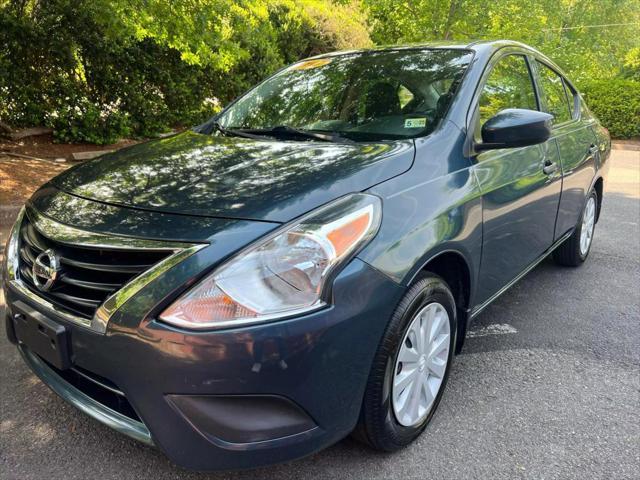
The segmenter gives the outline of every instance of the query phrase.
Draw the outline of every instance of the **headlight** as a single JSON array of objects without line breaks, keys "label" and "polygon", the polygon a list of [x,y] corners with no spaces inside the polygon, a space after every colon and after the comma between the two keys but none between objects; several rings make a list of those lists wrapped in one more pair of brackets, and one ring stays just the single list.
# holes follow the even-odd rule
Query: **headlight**
[{"label": "headlight", "polygon": [[381,202],[379,198],[368,194],[354,194],[333,202],[316,210],[252,245],[210,274],[166,309],[159,317],[163,321],[178,326],[193,329],[210,329],[259,323],[324,307],[323,293],[331,273],[355,251],[373,237],[379,228],[381,217]]},{"label": "headlight", "polygon": [[25,212],[25,207],[23,206],[19,212],[9,234],[5,249],[5,258],[2,267],[5,283],[16,279],[18,267],[17,263],[18,255],[18,240],[20,228]]}]

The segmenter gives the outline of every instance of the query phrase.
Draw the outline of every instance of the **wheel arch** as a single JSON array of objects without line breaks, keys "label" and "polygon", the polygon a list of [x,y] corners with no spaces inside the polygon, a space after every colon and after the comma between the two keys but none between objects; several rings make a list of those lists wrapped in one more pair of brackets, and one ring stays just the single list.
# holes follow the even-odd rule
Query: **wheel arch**
[{"label": "wheel arch", "polygon": [[598,176],[595,181],[592,188],[595,189],[597,196],[597,203],[596,220],[596,224],[599,219],[601,211],[604,189],[604,180],[602,176]]},{"label": "wheel arch", "polygon": [[447,284],[451,290],[455,299],[457,308],[456,317],[457,324],[456,335],[456,353],[459,353],[463,345],[467,327],[468,319],[468,314],[474,286],[471,264],[463,253],[455,249],[445,249],[434,254],[429,257],[409,280],[407,285],[412,285],[427,272],[435,274],[441,277]]}]

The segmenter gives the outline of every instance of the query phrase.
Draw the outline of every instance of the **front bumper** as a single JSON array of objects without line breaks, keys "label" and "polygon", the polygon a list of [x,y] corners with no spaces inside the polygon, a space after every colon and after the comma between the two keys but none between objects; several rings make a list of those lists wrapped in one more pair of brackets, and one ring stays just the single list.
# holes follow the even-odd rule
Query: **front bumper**
[{"label": "front bumper", "polygon": [[[139,419],[124,418],[111,409],[79,392],[23,346],[19,346],[30,368],[60,396],[103,423],[141,441],[155,444],[175,463],[186,468],[201,470],[252,468],[305,456],[338,441],[349,433],[356,424],[372,360],[385,327],[403,291],[402,287],[356,258],[335,278],[332,307],[300,317],[257,326],[211,332],[188,332],[157,322],[153,315],[157,303],[197,265],[201,265],[206,252],[201,252],[141,291],[117,311],[104,335],[67,322],[10,287],[6,291],[9,313],[14,302],[22,302],[65,326],[70,333],[73,366],[107,380],[124,395]],[[250,431],[252,423],[260,434],[252,436]],[[234,408],[241,400],[247,408]],[[213,398],[206,408],[197,407]],[[246,399],[258,399],[253,405]]]},{"label": "front bumper", "polygon": [[144,423],[132,419],[109,408],[66,381],[50,366],[24,346],[20,344],[18,349],[24,361],[35,374],[53,391],[66,401],[93,418],[115,430],[134,439],[151,446],[153,442],[149,431]]}]

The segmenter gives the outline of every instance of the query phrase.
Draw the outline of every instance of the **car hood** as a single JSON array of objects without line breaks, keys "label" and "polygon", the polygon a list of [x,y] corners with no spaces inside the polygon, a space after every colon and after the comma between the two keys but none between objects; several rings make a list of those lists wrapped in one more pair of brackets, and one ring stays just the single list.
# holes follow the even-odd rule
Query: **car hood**
[{"label": "car hood", "polygon": [[210,136],[189,131],[170,137],[135,145],[74,167],[55,178],[51,183],[61,190],[79,197],[109,204],[163,212],[213,217],[285,222],[331,200],[352,192],[361,191],[408,170],[413,162],[414,146],[411,140],[383,143],[340,143],[276,141]]}]

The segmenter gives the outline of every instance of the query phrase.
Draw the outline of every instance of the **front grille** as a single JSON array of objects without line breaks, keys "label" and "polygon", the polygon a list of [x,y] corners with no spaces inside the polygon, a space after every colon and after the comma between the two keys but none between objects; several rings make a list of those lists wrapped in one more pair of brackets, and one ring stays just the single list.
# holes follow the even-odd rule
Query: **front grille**
[{"label": "front grille", "polygon": [[[21,227],[18,245],[19,249],[19,275],[25,286],[41,297],[61,308],[81,317],[90,319],[101,304],[110,296],[131,280],[171,254],[167,251],[140,250],[134,249],[112,249],[73,245],[57,242],[39,232],[25,215]],[[32,275],[32,268],[36,258],[50,248],[59,259],[60,270],[55,281],[49,290],[43,291],[36,287]]]}]

